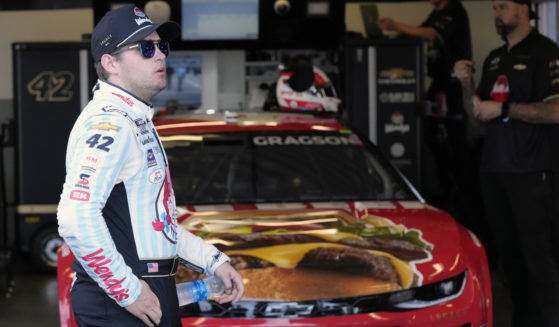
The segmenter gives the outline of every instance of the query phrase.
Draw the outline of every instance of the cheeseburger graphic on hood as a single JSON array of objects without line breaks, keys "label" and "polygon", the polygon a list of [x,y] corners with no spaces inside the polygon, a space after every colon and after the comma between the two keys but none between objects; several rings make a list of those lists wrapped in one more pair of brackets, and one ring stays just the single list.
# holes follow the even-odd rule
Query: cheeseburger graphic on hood
[{"label": "cheeseburger graphic on hood", "polygon": [[[395,291],[421,285],[422,277],[415,268],[415,263],[431,260],[432,245],[422,239],[421,231],[408,229],[402,225],[396,225],[390,220],[382,217],[367,215],[357,222],[344,212],[334,210],[317,212],[256,212],[210,213],[193,216],[183,222],[183,226],[217,247],[231,258],[232,264],[244,278],[246,290],[244,300],[261,301],[299,301],[357,296]],[[184,282],[205,277],[183,266],[177,273],[176,282]]]}]

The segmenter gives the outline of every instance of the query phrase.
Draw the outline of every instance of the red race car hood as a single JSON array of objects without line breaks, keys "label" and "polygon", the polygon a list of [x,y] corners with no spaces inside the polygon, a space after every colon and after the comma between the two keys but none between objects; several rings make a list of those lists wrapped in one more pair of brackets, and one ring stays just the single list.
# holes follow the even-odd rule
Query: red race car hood
[{"label": "red race car hood", "polygon": [[[241,205],[189,206],[180,210],[180,224],[214,245],[231,257],[232,263],[244,277],[247,287],[246,298],[260,300],[304,301],[321,298],[346,297],[389,292],[425,285],[457,275],[467,269],[470,259],[463,256],[462,248],[465,242],[470,246],[481,247],[481,243],[474,235],[458,224],[445,212],[417,201],[377,201],[373,202],[301,203]],[[177,277],[183,281],[200,278],[180,271]]]}]

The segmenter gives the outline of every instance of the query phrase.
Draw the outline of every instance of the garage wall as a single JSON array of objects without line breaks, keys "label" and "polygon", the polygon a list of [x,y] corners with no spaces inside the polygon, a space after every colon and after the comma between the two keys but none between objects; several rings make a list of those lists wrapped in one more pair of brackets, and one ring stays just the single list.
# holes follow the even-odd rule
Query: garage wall
[{"label": "garage wall", "polygon": [[38,41],[81,41],[82,34],[91,33],[93,26],[93,9],[69,9],[67,10],[38,10],[16,11],[0,11],[0,30],[3,31],[0,35],[0,60],[3,64],[0,67],[0,77],[3,81],[0,84],[0,99],[12,98],[12,59],[11,44],[15,42]]},{"label": "garage wall", "polygon": [[[50,41],[80,41],[83,33],[91,33],[93,26],[93,9],[66,9],[64,10],[36,10],[14,11],[0,11],[0,56],[0,112],[0,123],[4,123],[7,118],[13,118],[13,84],[12,51],[11,46],[13,42]],[[13,202],[15,196],[13,191],[14,183],[14,167],[13,163],[14,151],[13,147],[7,147],[4,151],[5,160],[6,182],[8,188],[7,197],[8,202]]]},{"label": "garage wall", "polygon": [[[83,34],[91,33],[93,26],[93,9],[65,9],[57,10],[0,11],[0,38],[0,69],[0,123],[4,122],[6,118],[13,117],[13,105],[12,100],[13,92],[12,59],[11,46],[12,42],[39,41],[79,41]],[[496,34],[493,24],[491,1],[462,1],[469,15],[472,35],[474,59],[480,67],[488,51],[503,43]],[[412,25],[419,25],[427,16],[432,9],[432,5],[427,2],[399,2],[395,3],[377,2],[380,15],[392,17],[399,21]],[[346,5],[346,27],[348,31],[364,33],[364,29],[359,9],[360,2],[351,2]],[[240,102],[234,95],[240,90],[224,88],[225,93],[219,100],[219,105]],[[554,12],[557,13],[557,7],[553,6],[552,10],[546,10],[542,22],[546,19],[555,25],[555,17],[547,17]],[[231,85],[227,82],[228,76],[223,76],[219,86]],[[479,80],[480,68],[476,72],[476,80]],[[546,33],[546,29],[540,27],[541,32]],[[14,174],[8,174],[9,179]],[[555,28],[548,29],[554,32]],[[10,153],[5,155],[10,158]],[[555,5],[556,1],[550,1]],[[241,58],[242,54],[236,57]]]},{"label": "garage wall", "polygon": [[540,17],[538,24],[538,28],[541,33],[547,36],[556,42],[559,42],[559,35],[558,31],[559,25],[557,22],[559,18],[559,1],[548,0],[538,3],[538,13]]},{"label": "garage wall", "polygon": [[[492,49],[504,43],[496,33],[493,21],[492,1],[461,1],[469,15],[473,52],[473,58],[477,65],[480,69],[476,70],[475,77],[476,81],[479,81],[481,73],[481,67],[485,58]],[[427,17],[433,8],[431,4],[426,1],[424,2],[401,2],[395,3],[377,2],[379,16],[392,17],[397,21],[406,24],[416,26],[421,24]],[[350,31],[354,31],[364,35],[364,28],[359,8],[360,3],[348,3],[346,6],[346,29]]]}]

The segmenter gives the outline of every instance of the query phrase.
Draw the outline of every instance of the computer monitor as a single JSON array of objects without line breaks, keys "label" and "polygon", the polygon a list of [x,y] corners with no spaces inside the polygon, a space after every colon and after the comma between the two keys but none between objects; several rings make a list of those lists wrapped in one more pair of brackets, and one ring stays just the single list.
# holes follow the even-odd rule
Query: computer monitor
[{"label": "computer monitor", "polygon": [[171,55],[166,59],[167,87],[164,89],[152,99],[152,104],[157,108],[163,108],[170,106],[179,109],[192,109],[201,107],[202,77],[202,57],[197,54],[180,54]]},{"label": "computer monitor", "polygon": [[176,103],[179,110],[206,109],[214,109],[218,107],[218,51],[184,50],[172,50],[166,60],[167,70],[167,87],[151,100],[156,110],[164,109],[170,104]]},{"label": "computer monitor", "polygon": [[378,27],[377,23],[379,16],[378,8],[376,4],[361,4],[360,9],[367,38],[378,38],[383,36],[382,30]]},{"label": "computer monitor", "polygon": [[182,29],[181,38],[184,41],[211,41],[226,40],[233,41],[258,40],[259,34],[259,0],[230,0],[226,1],[220,0],[181,0],[181,25]]}]

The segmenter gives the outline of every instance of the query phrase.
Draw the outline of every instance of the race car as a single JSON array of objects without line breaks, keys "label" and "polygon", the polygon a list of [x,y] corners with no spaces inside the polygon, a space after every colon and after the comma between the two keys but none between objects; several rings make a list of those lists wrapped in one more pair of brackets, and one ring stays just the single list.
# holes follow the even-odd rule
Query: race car
[{"label": "race car", "polygon": [[[227,112],[210,115],[196,114],[162,117],[154,121],[168,157],[181,225],[226,253],[243,278],[246,291],[241,301],[235,305],[218,303],[211,300],[190,304],[180,308],[182,326],[461,326],[493,326],[490,275],[484,247],[476,235],[458,223],[447,213],[426,203],[410,183],[367,138],[347,127],[334,117],[282,112],[249,113],[245,112]],[[74,326],[70,302],[73,254],[64,245],[59,252],[58,268],[61,326]],[[207,277],[182,265],[174,278],[178,283]]]}]

